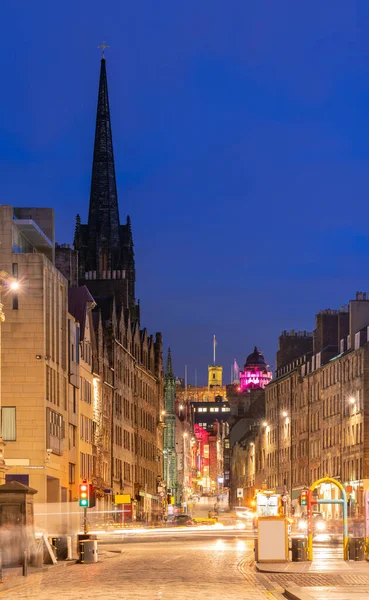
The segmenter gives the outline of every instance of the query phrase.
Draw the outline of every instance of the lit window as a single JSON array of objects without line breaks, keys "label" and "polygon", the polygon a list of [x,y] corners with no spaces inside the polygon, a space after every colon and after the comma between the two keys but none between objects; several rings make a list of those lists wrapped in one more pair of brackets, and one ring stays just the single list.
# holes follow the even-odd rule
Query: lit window
[{"label": "lit window", "polygon": [[5,441],[16,441],[16,407],[2,407],[1,411],[2,423],[2,436]]}]

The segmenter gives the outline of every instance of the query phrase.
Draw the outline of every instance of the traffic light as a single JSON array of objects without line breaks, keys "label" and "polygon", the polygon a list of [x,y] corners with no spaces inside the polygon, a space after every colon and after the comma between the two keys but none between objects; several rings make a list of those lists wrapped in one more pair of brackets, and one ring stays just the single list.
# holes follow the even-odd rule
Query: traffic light
[{"label": "traffic light", "polygon": [[300,505],[303,506],[307,506],[308,504],[308,497],[309,491],[307,490],[302,490],[300,498]]},{"label": "traffic light", "polygon": [[84,508],[88,508],[90,505],[90,485],[86,482],[85,481],[81,484],[79,484],[79,506]]}]

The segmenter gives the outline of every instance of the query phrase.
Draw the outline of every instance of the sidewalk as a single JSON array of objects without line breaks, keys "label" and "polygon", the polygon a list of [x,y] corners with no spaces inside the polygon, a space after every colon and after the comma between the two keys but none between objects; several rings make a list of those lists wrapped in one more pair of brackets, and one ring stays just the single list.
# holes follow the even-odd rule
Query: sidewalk
[{"label": "sidewalk", "polygon": [[369,575],[369,562],[365,561],[348,561],[340,560],[336,561],[330,560],[325,561],[301,562],[266,563],[255,563],[256,570],[261,573],[282,573],[291,574],[328,573],[361,574]]},{"label": "sidewalk", "polygon": [[66,566],[75,564],[77,560],[71,560],[69,561],[62,561],[55,565],[45,565],[42,567],[28,567],[27,576],[22,576],[22,567],[4,568],[3,571],[3,582],[0,582],[0,595],[5,591],[26,584],[29,580],[29,579],[36,575],[47,571],[51,569],[59,569]]},{"label": "sidewalk", "polygon": [[365,586],[355,585],[356,586],[338,587],[313,587],[287,588],[285,591],[285,597],[291,600],[368,600],[369,596],[369,586]]}]

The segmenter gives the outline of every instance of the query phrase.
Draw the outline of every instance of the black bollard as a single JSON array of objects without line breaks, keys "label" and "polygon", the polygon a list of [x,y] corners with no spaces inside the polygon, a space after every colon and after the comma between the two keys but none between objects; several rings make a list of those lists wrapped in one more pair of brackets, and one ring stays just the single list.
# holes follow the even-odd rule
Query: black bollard
[{"label": "black bollard", "polygon": [[24,551],[22,570],[22,575],[26,577],[28,574],[28,561],[27,550]]}]

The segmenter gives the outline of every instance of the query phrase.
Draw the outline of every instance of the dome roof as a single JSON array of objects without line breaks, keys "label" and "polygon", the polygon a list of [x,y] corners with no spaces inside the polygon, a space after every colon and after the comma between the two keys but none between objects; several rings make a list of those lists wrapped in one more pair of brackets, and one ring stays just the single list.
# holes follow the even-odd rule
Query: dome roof
[{"label": "dome roof", "polygon": [[256,346],[254,348],[254,352],[247,357],[245,365],[245,368],[253,366],[258,366],[263,367],[265,368],[267,366],[264,357],[259,350],[258,350]]}]

